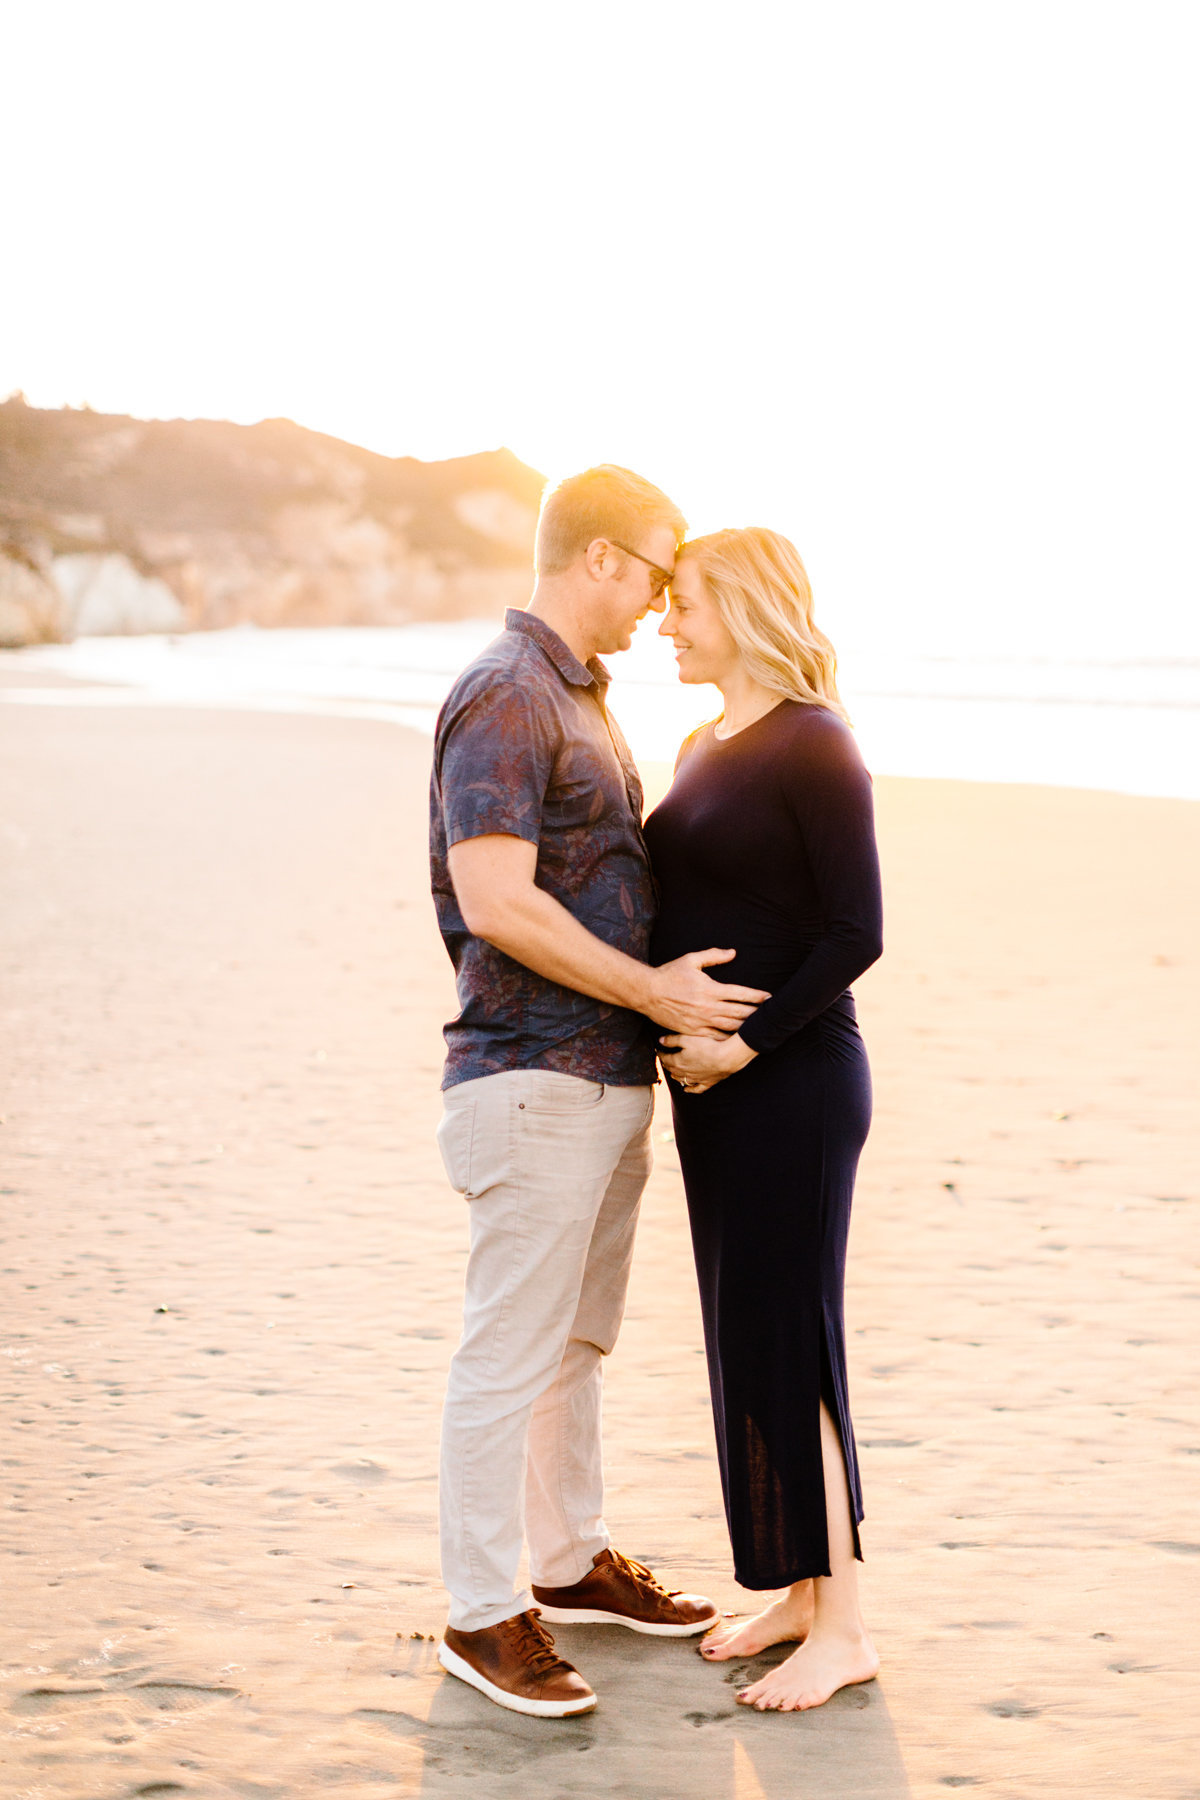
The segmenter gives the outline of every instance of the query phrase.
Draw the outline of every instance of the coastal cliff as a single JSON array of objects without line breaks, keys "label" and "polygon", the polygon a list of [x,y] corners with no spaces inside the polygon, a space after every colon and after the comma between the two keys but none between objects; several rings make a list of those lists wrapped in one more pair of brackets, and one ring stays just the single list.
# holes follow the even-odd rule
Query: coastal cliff
[{"label": "coastal cliff", "polygon": [[247,622],[262,626],[387,625],[415,620],[499,616],[506,604],[522,604],[530,592],[533,539],[543,478],[504,449],[437,462],[385,457],[279,419],[246,426],[207,420],[145,421],[75,409],[35,410],[18,396],[0,404],[0,645],[9,647],[88,634],[211,629]]}]

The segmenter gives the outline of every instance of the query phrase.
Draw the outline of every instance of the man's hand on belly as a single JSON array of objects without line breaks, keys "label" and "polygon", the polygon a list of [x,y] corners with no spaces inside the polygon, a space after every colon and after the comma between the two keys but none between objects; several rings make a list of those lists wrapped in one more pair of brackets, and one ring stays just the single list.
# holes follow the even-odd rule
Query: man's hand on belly
[{"label": "man's hand on belly", "polygon": [[717,948],[690,953],[646,972],[650,978],[650,994],[640,1009],[659,1025],[690,1035],[723,1038],[736,1030],[770,996],[766,991],[717,982],[703,972],[707,966],[733,961],[737,951]]},{"label": "man's hand on belly", "polygon": [[449,851],[449,869],[467,929],[545,977],[586,995],[642,1013],[669,1030],[721,1036],[736,1030],[769,995],[761,990],[719,983],[703,972],[708,965],[731,961],[737,952],[721,948],[693,952],[655,969],[602,942],[536,883],[537,848],[527,841],[503,834],[490,834],[455,844]]}]

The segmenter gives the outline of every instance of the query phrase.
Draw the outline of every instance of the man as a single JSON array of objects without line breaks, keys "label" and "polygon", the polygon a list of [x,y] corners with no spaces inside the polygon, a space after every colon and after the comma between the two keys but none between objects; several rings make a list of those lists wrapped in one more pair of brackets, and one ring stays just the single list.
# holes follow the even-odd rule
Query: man
[{"label": "man", "polygon": [[[649,1172],[654,1050],[644,1016],[677,1031],[733,1032],[766,995],[712,980],[704,967],[733,957],[732,949],[697,952],[655,970],[645,963],[655,899],[641,828],[641,785],[622,735],[605,708],[608,674],[598,654],[628,648],[638,620],[662,606],[686,523],[668,497],[633,473],[607,464],[566,480],[544,497],[538,528],[535,589],[527,611],[509,610],[504,631],[458,679],[438,719],[431,794],[431,869],[439,925],[455,968],[461,1013],[446,1029],[445,1110],[438,1137],[450,1181],[471,1203],[463,1337],[451,1364],[443,1424],[440,1506],[443,1572],[452,1607],[439,1657],[444,1667],[510,1710],[548,1717],[591,1710],[596,1696],[581,1675],[556,1654],[541,1621],[614,1622],[654,1635],[692,1636],[717,1618],[704,1597],[666,1592],[647,1569],[613,1551],[603,1520],[600,1436],[601,1357],[612,1349],[623,1313],[639,1200]],[[533,1600],[515,1587],[523,1536],[528,1540]]]}]

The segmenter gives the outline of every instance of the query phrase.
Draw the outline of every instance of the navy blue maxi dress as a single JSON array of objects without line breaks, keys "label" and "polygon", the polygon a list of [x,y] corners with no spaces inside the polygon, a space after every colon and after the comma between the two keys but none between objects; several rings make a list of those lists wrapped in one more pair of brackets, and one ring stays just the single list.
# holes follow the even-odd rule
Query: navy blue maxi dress
[{"label": "navy blue maxi dress", "polygon": [[871,784],[850,729],[828,709],[786,701],[727,740],[706,725],[684,743],[671,790],[646,821],[645,834],[659,888],[659,916],[650,951],[655,965],[706,947],[737,948],[736,960],[710,969],[712,977],[772,992],[740,1033],[758,1055],[747,1067],[698,1096],[669,1081],[699,1281],[720,1468],[737,1581],[749,1589],[775,1588],[830,1571],[819,1424],[822,1397],[840,1433],[851,1498],[856,1555],[862,1497],[848,1398],[843,1310],[844,1267],[854,1179],[871,1114],[870,1072],[848,987],[881,953],[881,903]]}]

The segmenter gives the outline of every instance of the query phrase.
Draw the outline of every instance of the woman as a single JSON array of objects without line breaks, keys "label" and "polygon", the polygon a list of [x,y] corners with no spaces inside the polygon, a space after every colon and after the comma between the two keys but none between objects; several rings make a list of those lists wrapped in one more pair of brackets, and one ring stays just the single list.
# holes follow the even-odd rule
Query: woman
[{"label": "woman", "polygon": [[737,1697],[760,1709],[802,1709],[821,1704],[841,1686],[874,1678],[879,1663],[859,1611],[856,1570],[862,1502],[847,1393],[843,1314],[844,1262],[854,1175],[870,1119],[870,1075],[848,985],[880,955],[880,896],[869,781],[837,695],[833,648],[813,623],[811,591],[801,559],[789,541],[765,529],[727,530],[684,545],[660,633],[673,639],[682,682],[716,684],[725,699],[723,715],[685,740],[672,787],[644,827],[661,898],[651,958],[655,964],[710,944],[736,947],[737,959],[711,973],[772,993],[736,1034],[662,1037],[698,1272],[723,1490],[738,1582],[751,1589],[788,1589],[749,1622],[719,1626],[700,1647],[710,1661],[749,1657],[777,1642],[800,1640],[800,1649]]}]

